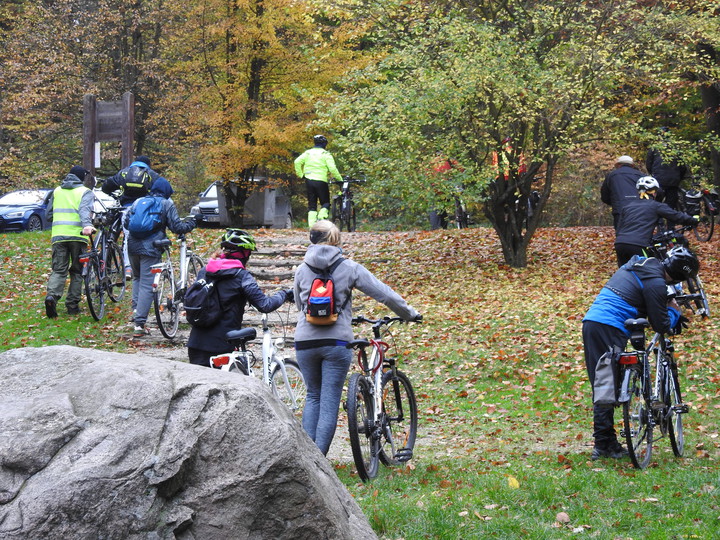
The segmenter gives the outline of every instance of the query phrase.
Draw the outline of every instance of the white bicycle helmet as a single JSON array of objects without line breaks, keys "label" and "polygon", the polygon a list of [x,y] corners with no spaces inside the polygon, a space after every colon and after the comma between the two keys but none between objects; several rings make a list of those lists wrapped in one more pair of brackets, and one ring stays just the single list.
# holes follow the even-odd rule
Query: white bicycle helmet
[{"label": "white bicycle helmet", "polygon": [[657,190],[661,187],[658,182],[654,177],[650,176],[643,176],[637,180],[636,185],[636,189],[639,191],[644,191]]}]

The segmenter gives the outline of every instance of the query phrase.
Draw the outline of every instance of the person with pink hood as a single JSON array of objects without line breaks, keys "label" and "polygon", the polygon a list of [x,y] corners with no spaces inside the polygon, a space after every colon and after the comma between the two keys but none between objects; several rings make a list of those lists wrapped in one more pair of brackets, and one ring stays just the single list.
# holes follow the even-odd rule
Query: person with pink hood
[{"label": "person with pink hood", "polygon": [[290,302],[294,301],[294,294],[292,289],[283,290],[271,296],[266,296],[259,287],[255,279],[246,268],[251,252],[256,250],[256,244],[251,234],[239,229],[228,229],[221,241],[221,249],[214,253],[205,267],[198,274],[198,279],[210,279],[215,282],[224,314],[216,325],[208,328],[192,327],[188,341],[188,356],[191,364],[209,367],[210,356],[233,352],[233,346],[227,342],[226,335],[228,331],[240,329],[243,321],[245,307],[248,302],[262,313],[268,313],[274,311],[286,301]]}]

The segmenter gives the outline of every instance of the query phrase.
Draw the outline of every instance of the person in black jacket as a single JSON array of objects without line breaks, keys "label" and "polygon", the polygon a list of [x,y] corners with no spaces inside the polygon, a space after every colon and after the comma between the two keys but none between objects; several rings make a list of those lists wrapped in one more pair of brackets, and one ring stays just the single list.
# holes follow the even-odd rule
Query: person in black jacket
[{"label": "person in black jacket", "polygon": [[228,331],[240,329],[243,321],[245,307],[247,302],[264,314],[275,310],[286,301],[291,302],[295,300],[292,289],[283,290],[271,296],[266,296],[259,287],[255,279],[246,269],[247,263],[252,251],[256,250],[256,244],[251,234],[239,229],[228,229],[221,242],[221,249],[212,256],[205,267],[198,274],[197,279],[213,278],[219,276],[224,278],[215,281],[221,304],[224,308],[224,315],[216,325],[208,328],[192,327],[188,341],[188,356],[191,364],[210,367],[210,356],[233,352],[233,346],[227,342],[226,335]]},{"label": "person in black jacket", "polygon": [[[601,290],[583,319],[582,333],[586,366],[591,386],[595,379],[595,369],[599,358],[614,346],[624,350],[629,337],[629,331],[623,326],[626,319],[646,317],[655,331],[667,334],[679,334],[687,325],[688,319],[682,316],[678,305],[673,299],[668,302],[667,285],[683,281],[697,274],[700,262],[685,246],[672,249],[667,259],[661,262],[657,259],[633,256],[628,263],[619,268]],[[612,407],[594,407],[594,448],[591,459],[596,460],[604,457],[621,458],[628,454],[618,441],[614,426],[614,411]]]},{"label": "person in black jacket", "polygon": [[664,202],[673,209],[678,209],[678,205],[680,185],[687,173],[687,167],[674,158],[666,157],[662,154],[669,155],[668,141],[666,135],[668,128],[661,128],[661,135],[664,139],[662,145],[658,147],[649,148],[646,157],[645,163],[648,173],[656,178],[664,194]]},{"label": "person in black jacket", "polygon": [[618,222],[620,213],[625,204],[638,198],[636,187],[637,180],[644,175],[637,169],[631,156],[624,155],[617,158],[614,169],[607,174],[601,186],[601,199],[603,203],[611,206],[613,217],[613,225],[617,231]]},{"label": "person in black jacket", "polygon": [[616,230],[615,249],[619,267],[626,263],[633,255],[645,255],[644,249],[650,244],[653,232],[660,218],[664,218],[671,222],[693,225],[699,222],[696,218],[681,212],[674,210],[664,203],[654,200],[660,188],[658,181],[650,176],[644,176],[638,180],[636,186],[639,198],[628,202],[621,211]]}]

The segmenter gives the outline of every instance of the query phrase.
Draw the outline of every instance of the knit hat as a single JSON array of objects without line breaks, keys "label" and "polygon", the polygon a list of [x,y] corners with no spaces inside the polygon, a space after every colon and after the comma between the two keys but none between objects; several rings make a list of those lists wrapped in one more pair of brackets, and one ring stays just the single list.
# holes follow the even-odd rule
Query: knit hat
[{"label": "knit hat", "polygon": [[144,155],[136,156],[138,157],[134,160],[137,162],[141,162],[147,165],[147,167],[151,168],[151,163],[150,158]]},{"label": "knit hat", "polygon": [[80,179],[82,181],[86,180],[85,179],[86,175],[90,174],[91,173],[82,167],[76,165],[76,166],[71,167],[70,174],[74,175]]},{"label": "knit hat", "polygon": [[632,165],[634,162],[633,158],[627,155],[623,155],[619,157],[618,157],[616,161],[616,163]]}]

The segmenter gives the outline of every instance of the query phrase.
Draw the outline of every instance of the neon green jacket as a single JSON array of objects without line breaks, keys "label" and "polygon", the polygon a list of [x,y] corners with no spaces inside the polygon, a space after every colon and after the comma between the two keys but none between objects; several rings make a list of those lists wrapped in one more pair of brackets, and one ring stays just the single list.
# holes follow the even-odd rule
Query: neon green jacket
[{"label": "neon green jacket", "polygon": [[329,182],[329,174],[338,181],[342,181],[342,177],[339,172],[332,156],[328,151],[320,147],[314,147],[309,149],[299,156],[294,162],[296,174],[301,178],[325,182]]},{"label": "neon green jacket", "polygon": [[53,244],[58,242],[75,241],[88,242],[88,237],[82,235],[83,228],[92,224],[92,212],[94,197],[92,191],[85,187],[80,179],[69,173],[61,186],[55,189],[49,203],[46,215],[52,222],[51,240]]}]

